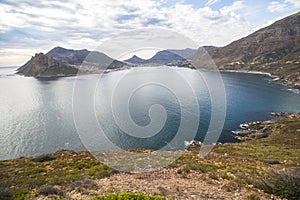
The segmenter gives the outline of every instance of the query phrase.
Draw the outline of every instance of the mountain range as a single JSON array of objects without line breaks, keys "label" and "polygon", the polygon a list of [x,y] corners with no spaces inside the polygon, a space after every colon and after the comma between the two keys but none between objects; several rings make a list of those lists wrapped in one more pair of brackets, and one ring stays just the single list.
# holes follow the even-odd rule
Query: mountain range
[{"label": "mountain range", "polygon": [[130,64],[119,61],[109,57],[103,53],[95,51],[89,51],[85,49],[79,50],[67,49],[60,47],[55,47],[46,54],[40,53],[35,54],[29,61],[19,68],[17,69],[17,73],[22,75],[29,76],[39,77],[60,76],[65,76],[76,75],[80,69],[80,73],[96,73],[108,70],[118,69],[126,66],[130,66]]},{"label": "mountain range", "polygon": [[142,59],[135,55],[129,59],[123,61],[119,61],[109,57],[103,53],[95,51],[66,49],[61,47],[56,47],[45,54],[41,53],[37,54],[29,61],[24,65],[18,69],[18,73],[28,76],[72,75],[77,73],[80,65],[85,66],[80,69],[87,73],[92,73],[107,69],[119,69],[126,66],[135,66],[148,64],[165,65],[176,65],[186,67],[192,67],[190,63],[197,61],[205,66],[205,55],[206,51],[220,70],[256,71],[266,72],[276,76],[280,82],[300,88],[300,12],[292,15],[280,20],[245,37],[235,41],[223,47],[217,47],[209,46],[201,47],[197,50],[193,49],[171,50],[173,49],[159,51],[151,59]]},{"label": "mountain range", "polygon": [[124,61],[134,64],[157,64],[164,65],[177,62],[180,61],[186,60],[187,58],[192,56],[196,51],[195,49],[184,49],[182,50],[164,50],[157,52],[154,56],[149,59],[142,59],[135,55],[131,58]]},{"label": "mountain range", "polygon": [[[199,52],[199,50],[195,49],[188,48],[184,49],[170,49],[159,51],[152,57],[148,59],[142,59],[135,55],[129,59],[125,60],[125,62],[128,62],[132,64],[151,64],[158,65],[156,64],[165,65],[175,65],[182,64],[182,62],[184,62],[191,61]],[[206,51],[212,50],[217,48],[218,47],[210,46],[202,46],[204,47],[200,47]]]}]

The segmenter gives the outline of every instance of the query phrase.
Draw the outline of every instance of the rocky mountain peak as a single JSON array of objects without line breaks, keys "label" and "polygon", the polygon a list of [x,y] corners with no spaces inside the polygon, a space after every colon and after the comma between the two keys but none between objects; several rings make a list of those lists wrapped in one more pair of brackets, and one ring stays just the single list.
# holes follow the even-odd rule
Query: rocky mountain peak
[{"label": "rocky mountain peak", "polygon": [[27,63],[18,69],[18,73],[23,74],[29,74],[33,76],[38,76],[51,67],[57,67],[61,64],[51,57],[48,56],[42,53],[36,53]]}]

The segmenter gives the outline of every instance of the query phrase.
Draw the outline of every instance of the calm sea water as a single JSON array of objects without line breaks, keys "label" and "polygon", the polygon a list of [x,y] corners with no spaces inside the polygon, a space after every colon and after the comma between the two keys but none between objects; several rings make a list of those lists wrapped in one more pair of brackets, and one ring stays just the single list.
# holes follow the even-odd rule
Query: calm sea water
[{"label": "calm sea water", "polygon": [[[93,102],[84,92],[79,95],[82,107],[76,109],[76,116],[82,124],[88,125],[91,121],[84,113],[80,114],[80,110],[89,109],[90,103],[94,103],[93,108],[98,124],[112,143],[122,148],[143,148],[160,149],[174,137],[181,122],[181,115],[184,109],[193,117],[195,109],[199,109],[200,114],[198,130],[193,134],[181,135],[170,149],[175,150],[184,148],[184,142],[192,139],[203,140],[209,125],[211,117],[211,92],[218,91],[219,85],[212,86],[212,90],[208,91],[204,81],[195,70],[174,68],[175,72],[182,76],[182,80],[186,81],[195,93],[199,108],[195,104],[195,96],[184,95],[180,105],[175,93],[159,84],[147,84],[131,93],[130,99],[123,99],[122,95],[126,97],[126,89],[119,90],[119,97],[114,106],[121,109],[125,102],[134,123],[140,126],[147,126],[151,121],[149,110],[152,105],[159,104],[165,109],[166,117],[158,120],[166,120],[155,136],[144,138],[137,138],[125,133],[112,115],[111,98],[119,80],[123,88],[130,88],[135,82],[140,85],[140,80],[152,79],[154,83],[165,79],[180,93],[186,91],[184,84],[175,80],[167,67],[149,67],[115,72],[104,74],[93,92]],[[68,77],[53,79],[40,79],[13,75],[15,68],[5,68],[1,67],[0,73],[0,159],[9,159],[24,156],[29,156],[52,152],[62,149],[70,149],[81,150],[86,148],[81,141],[85,134],[78,134],[75,124],[79,122],[74,119],[72,103],[73,99],[74,84],[78,87],[84,88],[88,86],[91,80],[99,80],[99,75],[85,75],[77,77]],[[221,73],[225,87],[226,95],[227,109],[225,122],[219,142],[234,142],[232,130],[239,129],[239,124],[245,122],[270,119],[270,112],[276,111],[295,112],[300,112],[300,95],[288,90],[288,88],[276,83],[271,82],[269,78],[262,75],[223,72]],[[203,72],[207,77],[214,72]]]}]

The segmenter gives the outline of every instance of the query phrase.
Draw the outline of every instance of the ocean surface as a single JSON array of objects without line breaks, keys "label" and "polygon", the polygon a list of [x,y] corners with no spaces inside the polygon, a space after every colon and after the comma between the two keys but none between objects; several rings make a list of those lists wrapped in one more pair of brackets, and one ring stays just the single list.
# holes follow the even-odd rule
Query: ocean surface
[{"label": "ocean surface", "polygon": [[[129,69],[98,75],[82,75],[75,77],[49,78],[37,78],[14,75],[16,68],[8,67],[0,67],[0,160],[15,158],[23,156],[30,156],[53,152],[62,149],[84,150],[85,148],[92,149],[98,149],[99,144],[104,149],[127,148],[143,148],[173,150],[183,150],[187,141],[196,140],[204,140],[212,120],[212,112],[218,116],[226,115],[224,127],[221,120],[217,122],[222,128],[220,138],[217,130],[209,132],[211,137],[217,137],[218,142],[235,142],[233,131],[238,130],[241,123],[271,119],[270,112],[300,112],[300,95],[289,88],[273,82],[267,76],[263,75],[244,73],[222,72],[220,76],[224,85],[219,84],[219,80],[206,82],[206,78],[212,77],[216,79],[216,72],[201,72],[189,69],[165,67],[149,67]],[[216,104],[225,102],[226,113],[221,109],[212,110],[221,106]],[[222,98],[222,101],[213,101],[215,97]],[[225,96],[217,94],[224,89]],[[181,131],[177,131],[182,127],[181,123],[186,123]],[[101,144],[101,141],[111,141],[109,143]]]}]

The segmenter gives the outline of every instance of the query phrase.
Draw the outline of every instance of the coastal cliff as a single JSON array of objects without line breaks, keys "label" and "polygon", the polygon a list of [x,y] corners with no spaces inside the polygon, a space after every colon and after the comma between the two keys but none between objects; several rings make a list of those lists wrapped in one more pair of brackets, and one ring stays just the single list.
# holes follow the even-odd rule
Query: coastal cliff
[{"label": "coastal cliff", "polygon": [[29,61],[19,68],[17,70],[17,74],[28,76],[39,77],[64,76],[69,76],[76,75],[80,69],[80,73],[95,73],[102,72],[106,70],[112,70],[119,69],[125,66],[129,65],[125,63],[111,58],[103,53],[95,51],[89,51],[85,49],[81,50],[66,49],[61,47],[55,47],[46,54],[40,53],[35,54]]},{"label": "coastal cliff", "polygon": [[218,67],[219,69],[226,70],[251,71],[258,71],[270,73],[277,77],[275,80],[288,85],[300,88],[300,12],[275,22],[272,24],[253,33],[248,36],[235,41],[224,47],[209,50],[208,52]]},{"label": "coastal cliff", "polygon": [[39,53],[34,55],[28,62],[18,69],[18,70],[17,74],[21,74],[21,75],[38,77],[55,76],[73,75],[77,73],[78,69],[74,66],[65,63],[59,62],[52,58],[42,53]]}]

